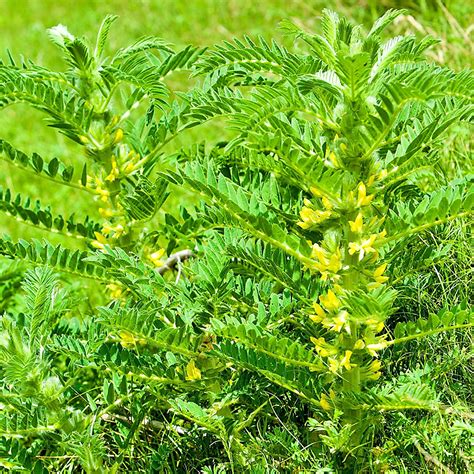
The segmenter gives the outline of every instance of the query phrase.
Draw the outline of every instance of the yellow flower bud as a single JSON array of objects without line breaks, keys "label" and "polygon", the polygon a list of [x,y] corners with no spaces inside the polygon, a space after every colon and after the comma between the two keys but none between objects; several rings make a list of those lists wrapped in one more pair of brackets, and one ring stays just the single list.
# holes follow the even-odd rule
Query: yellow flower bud
[{"label": "yellow flower bud", "polygon": [[98,232],[94,232],[94,234],[96,238],[97,241],[104,244],[107,243],[107,238],[102,234]]},{"label": "yellow flower bud", "polygon": [[322,308],[320,304],[316,303],[313,303],[313,307],[316,312],[317,316],[318,316],[323,319],[326,317],[326,313],[323,308]]},{"label": "yellow flower bud", "polygon": [[340,167],[340,163],[335,153],[334,152],[330,152],[329,155],[329,159],[331,163],[332,163],[335,168],[339,168]]},{"label": "yellow flower bud", "polygon": [[351,368],[350,359],[352,355],[352,351],[346,349],[344,357],[342,358],[340,362],[340,366],[346,368],[346,370],[351,370]]},{"label": "yellow flower bud", "polygon": [[113,299],[117,299],[121,297],[123,292],[123,290],[121,286],[116,284],[110,284],[106,285],[106,287],[110,292],[110,297]]},{"label": "yellow flower bud", "polygon": [[122,141],[124,134],[122,129],[120,128],[118,128],[115,134],[114,141],[113,139],[113,144],[116,144]]},{"label": "yellow flower bud", "polygon": [[372,361],[369,367],[369,371],[370,370],[374,372],[378,372],[381,368],[382,364],[380,360],[376,360]]},{"label": "yellow flower bud", "polygon": [[327,411],[330,411],[332,407],[328,400],[328,397],[324,394],[322,394],[321,397],[320,402],[319,402],[322,408]]},{"label": "yellow flower bud", "polygon": [[329,199],[324,196],[321,198],[322,202],[322,203],[326,210],[331,210],[333,209],[333,205],[329,200]]},{"label": "yellow flower bud", "polygon": [[322,191],[315,187],[310,187],[310,190],[312,194],[316,197],[322,197],[323,195]]},{"label": "yellow flower bud", "polygon": [[387,170],[385,169],[384,169],[379,172],[378,177],[379,180],[383,180],[388,174]]},{"label": "yellow flower bud", "polygon": [[103,250],[105,247],[106,246],[102,243],[96,240],[93,240],[91,243],[91,245],[95,248],[100,249],[98,250]]},{"label": "yellow flower bud", "polygon": [[133,348],[137,346],[138,345],[142,345],[146,344],[146,340],[142,338],[136,336],[130,332],[126,331],[120,331],[119,334],[120,340],[120,344],[125,348]]},{"label": "yellow flower bud", "polygon": [[359,339],[359,341],[358,339],[354,345],[354,350],[360,350],[364,348],[365,346],[365,344],[363,340]]},{"label": "yellow flower bud", "polygon": [[337,348],[326,342],[324,338],[321,338],[323,337],[317,339],[311,336],[311,340],[315,346],[316,352],[322,357],[328,357],[328,356],[337,354]]},{"label": "yellow flower bud", "polygon": [[359,212],[355,220],[356,221],[349,221],[350,228],[352,232],[359,233],[361,233],[363,229],[363,217],[361,213]]},{"label": "yellow flower bud", "polygon": [[377,277],[382,276],[385,271],[387,267],[387,263],[385,263],[381,265],[374,271],[374,277]]},{"label": "yellow flower bud", "polygon": [[387,347],[387,343],[386,341],[382,341],[377,343],[369,344],[366,346],[367,350],[371,356],[376,357],[378,356],[377,351],[383,350]]},{"label": "yellow flower bud", "polygon": [[366,187],[364,183],[360,182],[358,186],[358,193],[357,206],[360,207],[369,205],[372,201],[374,196],[372,195],[367,196],[366,193]]}]

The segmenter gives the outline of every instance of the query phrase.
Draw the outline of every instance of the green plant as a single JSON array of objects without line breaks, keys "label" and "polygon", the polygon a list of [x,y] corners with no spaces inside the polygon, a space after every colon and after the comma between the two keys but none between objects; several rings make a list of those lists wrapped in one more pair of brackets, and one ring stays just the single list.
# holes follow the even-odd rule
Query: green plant
[{"label": "green plant", "polygon": [[[36,472],[46,469],[75,469],[81,466],[87,472],[115,472],[121,462],[104,465],[106,454],[103,438],[95,430],[97,420],[115,406],[114,392],[127,395],[126,376],[99,377],[101,386],[93,383],[99,368],[88,356],[99,349],[108,336],[90,314],[96,305],[120,298],[129,290],[89,260],[96,250],[117,246],[141,256],[159,276],[190,255],[189,249],[163,260],[164,251],[146,226],[154,217],[168,196],[166,182],[150,177],[154,167],[167,161],[162,149],[183,130],[199,123],[186,121],[187,102],[168,87],[164,78],[175,71],[189,69],[204,49],[188,46],[176,52],[160,38],[145,37],[107,57],[104,53],[109,30],[117,17],[108,15],[101,24],[94,46],[85,39],[75,37],[62,24],[48,30],[50,37],[63,55],[68,67],[66,72],[55,72],[24,59],[16,60],[9,53],[7,61],[0,63],[0,107],[5,108],[22,102],[45,114],[47,124],[77,145],[68,149],[73,156],[46,160],[34,151],[30,156],[4,140],[0,140],[1,165],[29,174],[39,188],[48,185],[55,193],[68,186],[72,209],[76,193],[89,197],[84,219],[56,213],[48,206],[5,188],[0,188],[0,212],[10,219],[50,233],[51,239],[13,241],[7,234],[0,237],[0,254],[17,261],[2,272],[1,290],[2,330],[1,343],[2,411],[1,430],[3,467],[31,469]],[[34,263],[36,268],[26,273],[22,292],[20,287],[25,269],[20,263]],[[58,276],[42,266],[61,271],[66,282],[60,283]],[[43,459],[43,439],[50,447]],[[78,150],[82,150],[82,158],[77,158]]]},{"label": "green plant", "polygon": [[65,234],[69,238],[85,239],[92,247],[101,248],[107,243],[128,248],[136,246],[139,239],[133,236],[136,228],[138,233],[141,223],[152,218],[167,197],[165,186],[160,182],[151,182],[148,178],[152,170],[163,157],[162,148],[186,127],[179,119],[186,107],[186,103],[175,100],[163,79],[174,71],[189,68],[203,50],[189,46],[175,53],[163,40],[153,37],[143,37],[133,44],[119,50],[111,57],[104,57],[104,50],[110,28],[115,20],[116,16],[107,16],[101,25],[94,46],[90,46],[85,39],[74,37],[64,26],[59,25],[49,30],[50,37],[60,49],[69,68],[65,73],[52,71],[26,60],[16,61],[11,56],[0,68],[2,83],[0,102],[2,108],[19,103],[25,103],[45,114],[47,124],[83,148],[84,158],[76,168],[66,161],[55,158],[45,161],[37,152],[29,156],[5,141],[0,142],[0,156],[7,164],[33,173],[35,178],[49,180],[56,190],[64,185],[89,195],[93,202],[89,209],[91,216],[95,207],[102,219],[97,224],[88,215],[83,222],[76,222],[73,216],[57,216],[47,207],[4,189],[0,193],[2,210],[17,220],[53,232]]},{"label": "green plant", "polygon": [[[428,280],[433,267],[467,251],[457,243],[472,213],[471,175],[445,173],[444,139],[453,127],[472,119],[472,72],[458,72],[426,62],[423,52],[437,42],[431,38],[397,37],[384,42],[380,34],[401,13],[390,10],[367,33],[332,11],[325,11],[321,22],[323,35],[308,33],[287,21],[282,28],[306,44],[295,52],[261,39],[233,40],[206,52],[188,47],[175,54],[160,40],[147,38],[107,59],[99,59],[112,17],[104,19],[95,52],[60,26],[51,32],[71,64],[68,74],[54,73],[27,62],[1,65],[0,104],[22,99],[53,117],[52,125],[86,150],[87,166],[78,173],[54,159],[45,164],[37,153],[30,158],[3,141],[0,155],[5,161],[98,196],[102,219],[98,224],[52,216],[52,211],[3,191],[0,210],[43,229],[63,232],[65,241],[77,234],[88,247],[76,250],[61,243],[0,240],[0,254],[33,265],[22,280],[21,268],[9,267],[0,289],[6,297],[0,340],[2,407],[0,450],[4,467],[39,471],[132,472],[246,472],[297,472],[308,468],[333,472],[384,472],[400,461],[401,470],[421,471],[427,463],[444,464],[422,446],[439,424],[455,423],[434,437],[433,450],[448,442],[451,450],[464,445],[469,432],[467,399],[437,392],[438,380],[456,366],[465,384],[472,310],[463,300],[465,275],[437,300],[410,301],[410,291],[426,277],[428,292],[435,286]],[[168,143],[185,129],[214,119],[217,127],[223,118],[230,139],[216,144],[196,144],[169,151]],[[451,359],[420,369],[416,346],[443,337],[459,338]],[[203,81],[171,101],[161,80],[167,71],[189,66]],[[197,199],[156,216],[168,194],[167,181],[173,190],[194,191]],[[411,347],[412,361],[406,370],[399,369],[400,347]],[[116,95],[120,81],[130,83],[124,110]],[[76,277],[102,282],[100,290],[79,287]],[[446,263],[442,284],[456,272]],[[416,412],[430,414],[424,422]]]},{"label": "green plant", "polygon": [[[292,316],[275,320],[265,315],[267,300],[257,301],[263,317],[256,322],[241,318],[242,308],[231,303],[236,316],[211,320],[216,336],[223,338],[214,351],[242,368],[254,370],[298,395],[315,408],[327,411],[331,422],[323,422],[319,413],[312,421],[312,427],[332,450],[350,453],[345,462],[359,465],[362,447],[372,435],[381,412],[407,410],[447,410],[427,386],[380,382],[382,363],[379,355],[390,347],[438,333],[473,327],[472,311],[462,304],[410,322],[391,324],[400,295],[392,284],[391,270],[401,266],[405,274],[418,269],[405,258],[419,237],[429,230],[472,215],[472,179],[465,176],[447,183],[435,172],[443,137],[452,124],[472,119],[472,72],[455,72],[424,61],[423,52],[437,42],[432,38],[397,37],[382,43],[380,34],[402,12],[389,11],[377,21],[367,35],[334,12],[324,11],[321,35],[308,33],[286,21],[282,27],[308,45],[308,53],[292,54],[277,44],[247,39],[225,43],[201,59],[196,69],[206,75],[210,90],[201,96],[203,113],[229,116],[235,136],[224,148],[168,177],[172,182],[191,185],[210,204],[203,217],[210,226],[241,229],[243,233],[224,233],[224,252],[237,260],[249,278],[247,285],[259,289],[259,278],[273,282],[276,294],[286,287],[293,303]],[[437,256],[433,248],[422,248],[424,265],[430,266]],[[314,349],[305,344],[310,338]]]}]

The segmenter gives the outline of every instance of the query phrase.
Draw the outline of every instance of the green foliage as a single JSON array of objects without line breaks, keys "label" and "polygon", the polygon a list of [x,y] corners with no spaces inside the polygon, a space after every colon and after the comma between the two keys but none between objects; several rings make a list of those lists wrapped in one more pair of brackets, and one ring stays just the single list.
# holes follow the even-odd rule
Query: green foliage
[{"label": "green foliage", "polygon": [[[441,437],[459,451],[467,447],[469,401],[438,390],[451,367],[458,367],[461,391],[468,382],[469,330],[474,324],[471,306],[451,296],[464,291],[445,290],[444,307],[418,300],[417,317],[411,312],[409,286],[435,273],[442,285],[462,286],[448,267],[441,276],[437,267],[455,256],[461,247],[445,238],[452,228],[464,229],[472,212],[472,176],[440,173],[446,136],[472,119],[472,71],[457,72],[428,62],[424,53],[438,42],[432,38],[396,37],[385,41],[381,34],[403,11],[388,10],[367,33],[344,17],[325,9],[318,35],[285,20],[281,29],[300,42],[294,52],[274,41],[244,37],[207,50],[188,46],[176,51],[159,38],[144,37],[106,57],[105,45],[116,16],[105,17],[93,45],[59,25],[48,32],[67,63],[67,72],[54,72],[23,59],[0,63],[0,103],[3,108],[22,101],[45,114],[48,124],[83,150],[80,166],[75,160],[29,156],[1,139],[1,160],[58,189],[64,186],[91,199],[85,218],[59,213],[5,187],[0,189],[0,212],[9,218],[59,236],[61,241],[0,238],[0,254],[15,263],[0,266],[1,325],[0,342],[0,450],[2,467],[37,472],[245,472],[294,472],[309,468],[337,472],[384,472],[397,466],[396,452],[409,471],[420,471],[426,462],[457,469],[466,458],[461,455],[452,460],[443,454]],[[404,367],[398,347],[435,347],[443,337],[460,338],[454,357],[434,369],[417,355]],[[172,141],[188,129],[210,121],[226,124],[227,142],[190,144],[178,150]],[[444,416],[453,421],[433,446],[440,460],[423,448],[421,441]],[[166,81],[170,73],[189,70],[189,91],[172,91]],[[174,205],[185,192],[196,196],[181,206],[165,205],[170,195]]]}]

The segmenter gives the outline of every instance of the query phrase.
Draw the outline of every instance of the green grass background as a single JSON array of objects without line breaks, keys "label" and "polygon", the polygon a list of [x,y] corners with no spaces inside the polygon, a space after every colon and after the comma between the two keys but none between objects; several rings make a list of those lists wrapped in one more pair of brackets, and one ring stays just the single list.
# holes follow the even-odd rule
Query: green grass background
[{"label": "green grass background", "polygon": [[[281,19],[289,18],[309,30],[317,29],[318,19],[323,8],[331,8],[367,25],[388,8],[408,8],[410,12],[391,27],[391,34],[413,33],[419,35],[432,34],[443,42],[430,53],[434,60],[458,70],[472,65],[472,41],[474,5],[464,0],[453,0],[442,3],[438,0],[407,1],[343,0],[325,2],[318,0],[93,0],[0,0],[0,57],[6,58],[6,49],[10,50],[15,58],[23,56],[50,68],[64,70],[65,66],[58,51],[47,38],[46,29],[60,23],[67,26],[74,35],[89,37],[92,41],[103,17],[108,13],[120,15],[118,21],[113,25],[108,46],[110,52],[127,45],[144,35],[157,35],[179,47],[188,44],[207,46],[244,34],[261,35],[267,38],[275,37],[290,48],[297,46],[281,35],[277,25]],[[44,124],[41,114],[23,105],[15,105],[0,112],[0,137],[7,140],[27,153],[38,152],[48,160],[55,156],[72,163],[77,163],[83,160],[82,150]],[[68,189],[51,188],[49,181],[32,180],[30,175],[13,170],[4,162],[0,162],[0,185],[52,204],[54,212],[70,213],[75,211],[80,215],[86,209],[90,211],[90,203],[79,194],[71,196]],[[8,232],[13,238],[41,236],[41,232],[14,221],[2,214],[0,218],[0,232]],[[200,140],[215,140],[221,132],[218,125],[212,124],[191,133]],[[179,78],[173,77],[173,86],[180,86]],[[459,153],[459,147],[452,146],[453,153]],[[452,159],[463,160],[462,152],[460,157],[453,155]],[[175,147],[181,143],[173,142]]]}]

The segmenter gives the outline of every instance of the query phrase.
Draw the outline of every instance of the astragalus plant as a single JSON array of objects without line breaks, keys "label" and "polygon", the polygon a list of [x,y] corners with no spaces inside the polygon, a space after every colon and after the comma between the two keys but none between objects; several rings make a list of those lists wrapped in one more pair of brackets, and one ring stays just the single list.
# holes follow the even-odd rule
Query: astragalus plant
[{"label": "astragalus plant", "polygon": [[[473,198],[472,179],[466,175],[447,182],[442,173],[444,140],[453,125],[472,120],[474,79],[470,70],[456,72],[426,61],[423,53],[438,42],[432,38],[398,37],[382,40],[382,32],[401,12],[389,11],[367,32],[331,11],[323,12],[321,34],[308,33],[288,21],[281,26],[305,45],[292,53],[275,42],[246,38],[227,42],[206,53],[197,64],[197,72],[206,76],[206,88],[196,100],[195,117],[225,115],[234,134],[230,141],[168,177],[173,182],[192,186],[208,204],[202,218],[215,228],[215,241],[208,240],[206,253],[214,248],[221,265],[234,272],[225,314],[218,312],[209,324],[217,340],[212,354],[227,361],[237,370],[250,373],[300,397],[309,410],[306,421],[315,434],[310,451],[324,443],[339,461],[334,465],[353,473],[367,470],[370,456],[373,469],[384,465],[383,449],[377,445],[385,412],[420,411],[444,414],[469,411],[465,408],[447,407],[430,385],[405,375],[398,379],[384,378],[384,365],[397,363],[390,360],[391,348],[448,331],[467,331],[473,324],[472,310],[459,301],[424,317],[397,323],[397,310],[406,296],[396,285],[407,275],[426,272],[449,250],[442,245],[427,246],[424,236],[433,231],[441,234],[453,224],[465,226],[472,215]],[[375,448],[367,457],[367,445]],[[271,410],[261,410],[271,417]]]},{"label": "astragalus plant", "polygon": [[[78,223],[4,192],[2,211],[49,230],[81,235],[88,248],[71,252],[64,246],[1,239],[1,254],[103,283],[99,309],[90,304],[88,318],[77,323],[77,282],[45,268],[29,269],[17,298],[10,297],[20,282],[15,268],[4,291],[12,301],[3,308],[1,346],[2,453],[4,466],[40,470],[103,472],[364,472],[465,465],[469,455],[440,456],[420,441],[430,426],[450,424],[449,442],[461,452],[467,445],[469,410],[464,401],[436,392],[436,381],[423,376],[421,360],[402,368],[395,348],[433,340],[443,333],[467,335],[473,321],[471,308],[459,298],[445,307],[422,307],[416,319],[407,318],[408,283],[457,255],[444,236],[464,232],[473,208],[469,175],[445,179],[444,138],[472,118],[472,72],[454,72],[426,61],[424,51],[437,43],[433,38],[396,37],[385,41],[381,33],[401,12],[389,11],[368,31],[327,10],[321,20],[322,35],[306,32],[287,21],[281,26],[299,42],[293,53],[274,41],[238,39],[206,51],[171,52],[161,41],[146,39],[101,61],[102,40],[113,18],[105,19],[95,51],[60,27],[51,32],[73,68],[65,74],[52,73],[27,62],[3,64],[0,101],[24,100],[49,114],[53,126],[85,148],[87,166],[77,175],[54,159],[46,163],[36,154],[30,158],[3,143],[2,157],[49,179],[63,181],[97,196],[103,221]],[[182,129],[213,120],[223,139],[217,144],[198,143],[170,154],[168,144]],[[191,67],[198,85],[172,102],[164,94],[163,76],[175,67]],[[166,197],[166,180],[175,186],[174,204],[159,219],[153,216]],[[114,95],[121,81],[133,84],[124,109]],[[468,364],[468,352],[458,346],[457,365]],[[188,206],[175,206],[183,189]],[[151,101],[144,115],[139,103]],[[165,252],[173,253],[171,262],[163,262]]]},{"label": "astragalus plant", "polygon": [[[94,306],[119,300],[124,305],[125,294],[132,291],[91,260],[94,254],[103,252],[105,248],[121,248],[140,256],[158,276],[171,268],[179,256],[189,256],[189,250],[168,259],[154,237],[155,226],[150,224],[168,195],[166,182],[152,177],[153,169],[168,159],[163,150],[181,131],[199,122],[186,122],[187,102],[172,91],[167,84],[169,73],[190,68],[203,49],[190,46],[176,51],[158,37],[145,37],[107,56],[106,41],[115,16],[106,16],[93,43],[74,35],[62,24],[48,30],[50,38],[62,53],[66,64],[65,72],[54,71],[8,53],[0,64],[0,109],[22,103],[43,113],[47,125],[74,142],[75,146],[64,147],[62,158],[41,157],[41,137],[31,136],[31,148],[39,148],[29,155],[0,138],[0,166],[9,172],[19,187],[27,174],[34,189],[55,198],[64,197],[69,214],[61,215],[34,197],[15,193],[4,185],[12,183],[6,172],[1,172],[0,209],[3,229],[14,229],[26,225],[35,228],[40,239],[14,241],[8,234],[0,236],[0,255],[15,260],[11,266],[2,259],[0,354],[0,427],[2,468],[42,472],[76,471],[97,472],[116,471],[127,453],[126,441],[116,459],[108,463],[104,430],[108,425],[105,416],[117,403],[115,386],[127,398],[126,376],[103,372],[101,363],[96,364],[93,353],[102,361],[108,357],[93,351],[107,351],[108,332],[98,324]],[[131,336],[125,332],[120,332],[124,347]],[[21,284],[26,265],[30,267]],[[126,440],[128,434],[120,433],[119,437]],[[62,280],[52,270],[60,272]]]}]

